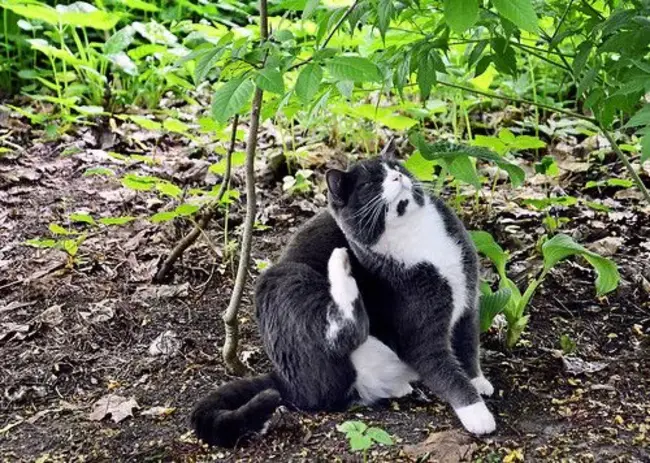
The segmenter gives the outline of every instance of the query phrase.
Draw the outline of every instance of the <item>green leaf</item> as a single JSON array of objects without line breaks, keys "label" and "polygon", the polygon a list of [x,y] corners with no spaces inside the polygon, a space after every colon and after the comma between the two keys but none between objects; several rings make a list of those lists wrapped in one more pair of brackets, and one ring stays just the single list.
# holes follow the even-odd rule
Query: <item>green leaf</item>
[{"label": "green leaf", "polygon": [[103,50],[105,54],[109,55],[113,55],[123,51],[130,46],[134,39],[135,31],[131,26],[127,26],[113,34],[105,43],[103,46]]},{"label": "green leaf", "polygon": [[194,82],[197,85],[205,79],[212,68],[214,67],[225,51],[225,47],[214,46],[205,50],[201,50],[196,60],[196,65],[193,76]]},{"label": "green leaf", "polygon": [[136,217],[128,216],[123,216],[121,217],[108,217],[100,218],[99,221],[101,224],[109,226],[114,225],[121,226],[119,225],[124,225],[136,219]]},{"label": "green leaf", "polygon": [[149,191],[153,189],[159,180],[153,177],[141,176],[131,174],[127,174],[122,180],[122,184],[126,187],[138,191]]},{"label": "green leaf", "polygon": [[157,122],[147,118],[143,116],[131,115],[129,119],[141,127],[145,129],[153,131],[160,130],[163,126]]},{"label": "green leaf", "polygon": [[348,80],[355,82],[381,82],[382,77],[378,67],[371,61],[365,58],[354,56],[340,56],[333,59],[327,63],[327,68],[332,77],[340,81]]},{"label": "green leaf", "polygon": [[67,239],[69,240],[64,240],[60,242],[60,246],[69,256],[74,257],[77,255],[78,251],[79,243],[75,240],[71,240]]},{"label": "green leaf", "polygon": [[51,223],[48,227],[50,231],[54,234],[59,235],[70,235],[75,233],[71,232],[62,226],[55,223]]},{"label": "green leaf", "polygon": [[84,223],[92,225],[95,225],[96,223],[94,219],[90,214],[82,212],[78,212],[71,214],[69,218],[73,222],[77,222]]},{"label": "green leaf", "polygon": [[200,206],[193,204],[181,204],[176,208],[174,212],[178,215],[181,216],[187,216],[192,215],[197,212],[200,208]]},{"label": "green leaf", "polygon": [[531,32],[537,32],[538,28],[538,18],[532,4],[532,0],[491,0],[500,15],[504,17],[522,29]]},{"label": "green leaf", "polygon": [[393,445],[393,441],[389,434],[383,429],[374,427],[369,427],[365,434],[374,441],[381,444],[386,445]]},{"label": "green leaf", "polygon": [[158,223],[168,221],[175,219],[178,215],[176,212],[172,211],[168,211],[164,212],[160,212],[155,214],[150,218],[151,222],[156,223]]},{"label": "green leaf", "polygon": [[[216,163],[211,165],[208,169],[210,172],[219,175],[225,175],[227,164],[226,166],[227,160],[224,156],[220,161]],[[244,165],[246,160],[246,153],[242,151],[237,151],[232,154],[231,159],[231,168],[233,168]]]},{"label": "green leaf", "polygon": [[323,77],[323,72],[321,67],[316,64],[309,64],[303,68],[298,77],[296,82],[295,89],[297,96],[304,102],[310,102],[317,92]]},{"label": "green leaf", "polygon": [[123,4],[129,8],[149,12],[157,12],[160,10],[156,4],[147,2],[142,0],[119,0],[119,2]]},{"label": "green leaf", "polygon": [[170,132],[175,132],[181,134],[186,134],[189,130],[189,126],[182,122],[174,118],[166,118],[163,123],[163,128]]},{"label": "green leaf", "polygon": [[445,157],[444,161],[448,170],[454,177],[479,189],[480,187],[480,181],[475,167],[469,156],[458,155],[450,159]]},{"label": "green leaf", "polygon": [[413,153],[406,161],[404,165],[418,180],[423,181],[433,181],[433,172],[434,162],[429,160],[425,159],[418,150]]},{"label": "green leaf", "polygon": [[367,425],[360,421],[346,421],[336,427],[338,431],[347,434],[353,432],[363,433],[367,429]]},{"label": "green leaf", "polygon": [[633,116],[630,119],[625,125],[626,128],[650,125],[650,104],[646,104]]},{"label": "green leaf", "polygon": [[378,27],[383,40],[385,40],[386,33],[390,25],[391,20],[395,12],[395,8],[392,0],[379,0],[377,11]]},{"label": "green leaf", "polygon": [[178,199],[182,194],[182,189],[172,183],[168,182],[161,182],[156,184],[156,188],[161,194],[172,197]]},{"label": "green leaf", "polygon": [[263,68],[257,75],[255,81],[258,86],[265,91],[282,95],[285,91],[285,88],[282,73],[276,69],[268,68]]},{"label": "green leaf", "polygon": [[318,7],[320,2],[320,0],[307,0],[304,7],[302,17],[303,20],[308,19],[311,17]]},{"label": "green leaf", "polygon": [[644,136],[641,140],[641,153],[640,162],[643,163],[646,161],[650,160],[650,133]]},{"label": "green leaf", "polygon": [[510,300],[512,292],[509,288],[504,287],[493,293],[489,290],[480,295],[480,326],[481,332],[487,332],[492,325],[495,316],[503,311]]},{"label": "green leaf", "polygon": [[471,231],[470,235],[477,251],[487,257],[495,266],[500,277],[505,279],[506,275],[506,266],[509,256],[503,249],[494,239],[490,233],[483,231]]},{"label": "green leaf", "polygon": [[56,246],[57,245],[57,241],[52,239],[34,238],[35,239],[30,239],[25,241],[25,245],[26,245],[37,248],[52,248]]},{"label": "green leaf", "polygon": [[612,261],[588,250],[576,242],[569,236],[563,234],[559,234],[544,243],[542,250],[544,261],[544,268],[547,272],[560,261],[570,256],[579,255],[586,259],[591,265],[597,273],[596,285],[597,293],[600,296],[607,294],[617,288],[620,278],[616,264]]},{"label": "green leaf", "polygon": [[350,449],[353,451],[363,451],[368,449],[372,447],[373,443],[372,438],[360,433],[356,432],[349,435],[350,443]]},{"label": "green leaf", "polygon": [[229,81],[220,87],[214,94],[212,104],[212,114],[215,119],[222,123],[226,122],[229,118],[235,115],[251,98],[255,86],[247,76],[240,76]]},{"label": "green leaf", "polygon": [[478,19],[479,13],[479,4],[478,0],[444,0],[443,8],[445,20],[452,30],[457,33],[462,33],[475,24]]}]

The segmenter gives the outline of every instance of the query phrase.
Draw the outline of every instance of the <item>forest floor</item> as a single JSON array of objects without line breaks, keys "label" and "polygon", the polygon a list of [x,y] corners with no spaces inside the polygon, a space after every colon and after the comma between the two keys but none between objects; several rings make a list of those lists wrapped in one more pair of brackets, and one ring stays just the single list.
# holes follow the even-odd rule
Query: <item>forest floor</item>
[{"label": "forest floor", "polygon": [[[487,187],[477,207],[473,197],[462,201],[461,215],[470,228],[489,231],[513,255],[509,270],[520,283],[539,268],[534,246],[541,234],[544,214],[522,205],[522,198],[539,197],[549,190],[579,197],[578,205],[551,210],[551,215],[569,218],[562,231],[610,256],[619,264],[622,280],[618,291],[599,301],[595,296],[593,271],[576,259],[553,270],[530,305],[531,323],[520,344],[512,351],[505,349],[497,329],[483,336],[483,369],[497,391],[486,403],[497,417],[497,433],[480,439],[448,432],[461,426],[445,404],[423,395],[339,414],[285,414],[269,434],[237,450],[208,449],[197,442],[187,426],[191,407],[212,387],[229,380],[218,351],[223,339],[222,310],[226,307],[232,286],[233,262],[224,244],[224,220],[216,220],[200,241],[186,253],[168,285],[151,284],[159,262],[191,225],[181,220],[159,224],[140,219],[119,227],[89,227],[74,263],[64,251],[24,246],[26,239],[49,236],[49,223],[67,224],[69,213],[82,210],[95,216],[146,215],[163,204],[154,195],[125,189],[115,177],[83,174],[88,168],[107,167],[118,173],[139,171],[203,187],[210,182],[206,161],[192,154],[195,148],[172,137],[124,130],[109,141],[84,126],[53,142],[18,118],[2,115],[0,129],[18,149],[0,158],[0,459],[4,461],[304,461],[361,460],[361,455],[352,453],[336,425],[353,418],[384,429],[396,438],[395,446],[371,449],[369,461],[415,460],[452,461],[459,452],[476,461],[650,461],[650,213],[633,190],[610,187],[583,189],[588,180],[607,180],[612,173],[624,175],[610,152],[604,148],[602,163],[594,159],[596,148],[577,135],[554,141],[549,149],[560,161],[561,175],[550,184],[532,174],[524,187],[513,191],[505,182],[492,196]],[[325,205],[323,194],[293,198],[282,191],[281,176],[260,175],[259,224],[254,236],[254,263],[272,262],[294,229]],[[260,265],[253,266],[241,313],[241,355],[257,374],[270,367],[260,346],[251,305],[251,289]],[[107,152],[154,154],[165,163],[129,162],[109,156]],[[328,149],[327,163],[332,166],[345,162],[344,149],[320,144],[311,150]],[[259,172],[275,145],[271,136],[263,135]],[[111,395],[125,398],[109,417],[100,400]],[[231,235],[241,221],[242,207],[234,204],[228,219]],[[575,353],[566,357],[559,346],[562,334],[576,343]],[[323,165],[315,165],[314,185],[321,189]],[[430,435],[447,441],[415,447]],[[607,210],[593,210],[582,199],[605,205]],[[155,340],[161,335],[167,340],[162,352]],[[241,190],[241,168],[232,181]],[[647,168],[641,173],[648,185],[650,178]]]}]

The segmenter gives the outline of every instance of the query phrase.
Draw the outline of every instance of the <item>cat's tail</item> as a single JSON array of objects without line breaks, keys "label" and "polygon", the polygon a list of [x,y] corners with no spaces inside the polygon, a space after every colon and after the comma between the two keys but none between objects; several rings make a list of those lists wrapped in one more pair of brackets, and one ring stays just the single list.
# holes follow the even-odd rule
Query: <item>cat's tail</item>
[{"label": "cat's tail", "polygon": [[255,434],[263,431],[275,411],[282,403],[280,388],[280,381],[274,373],[270,373],[249,378],[243,378],[224,384],[210,394],[199,401],[191,415],[191,424],[198,438],[210,445],[225,447],[233,447]]}]

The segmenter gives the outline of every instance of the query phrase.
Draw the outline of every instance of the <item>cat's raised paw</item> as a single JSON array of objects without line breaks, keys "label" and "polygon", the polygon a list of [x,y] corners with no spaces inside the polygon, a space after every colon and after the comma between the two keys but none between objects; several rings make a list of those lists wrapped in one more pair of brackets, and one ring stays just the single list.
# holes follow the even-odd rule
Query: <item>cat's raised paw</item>
[{"label": "cat's raised paw", "polygon": [[471,380],[472,385],[474,386],[478,393],[484,396],[491,396],[494,392],[494,388],[487,378],[481,374],[481,375],[476,377]]},{"label": "cat's raised paw", "polygon": [[330,275],[335,274],[342,274],[347,276],[351,274],[351,267],[347,248],[335,248],[332,252],[328,264],[328,270]]},{"label": "cat's raised paw", "polygon": [[495,431],[496,427],[496,423],[494,418],[490,411],[487,408],[484,402],[481,401],[468,406],[456,408],[455,411],[458,417],[466,430],[472,434],[479,435],[488,434]]}]

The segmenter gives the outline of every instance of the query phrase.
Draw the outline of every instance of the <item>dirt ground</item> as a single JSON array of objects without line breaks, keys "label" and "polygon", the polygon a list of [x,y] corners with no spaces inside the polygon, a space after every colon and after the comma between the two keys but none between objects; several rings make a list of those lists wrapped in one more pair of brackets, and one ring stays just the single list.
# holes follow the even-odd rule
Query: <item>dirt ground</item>
[{"label": "dirt ground", "polygon": [[[226,307],[232,286],[233,260],[225,254],[224,220],[216,221],[203,239],[187,252],[168,285],[150,284],[160,260],[191,225],[185,222],[154,224],[141,219],[119,227],[93,227],[77,223],[71,228],[89,232],[73,265],[63,251],[24,246],[26,239],[49,236],[49,223],[67,224],[68,214],[82,210],[98,218],[101,214],[142,216],[161,206],[155,196],[126,189],[113,177],[83,175],[87,168],[106,166],[121,174],[136,169],[176,179],[196,170],[204,183],[206,166],[198,159],[180,161],[192,147],[175,145],[167,139],[155,141],[159,151],[175,169],[108,158],[89,128],[54,142],[42,141],[20,121],[5,118],[2,123],[22,150],[0,158],[0,456],[3,461],[325,461],[362,459],[350,451],[336,425],[353,418],[387,430],[397,442],[391,447],[377,447],[368,454],[369,461],[416,460],[404,447],[421,442],[431,434],[460,427],[447,406],[423,394],[381,405],[337,414],[285,414],[267,436],[237,450],[208,449],[197,443],[188,427],[188,415],[194,403],[213,386],[228,380],[218,349],[223,339],[221,311]],[[596,211],[582,204],[552,212],[570,218],[563,230],[584,244],[617,237],[613,259],[619,264],[622,280],[619,291],[599,301],[595,296],[593,271],[578,260],[568,262],[553,271],[532,302],[530,327],[515,350],[506,350],[496,328],[483,337],[484,371],[498,392],[486,402],[497,418],[498,430],[493,436],[469,440],[474,461],[650,461],[650,215],[634,194],[614,188],[582,190],[585,181],[606,178],[598,163],[583,170],[567,168],[564,173],[566,193],[607,205],[610,212]],[[477,211],[468,199],[465,215],[471,228],[487,229],[513,254],[510,270],[522,281],[536,269],[535,244],[541,233],[542,214],[520,206],[521,193],[502,187],[494,200],[483,199]],[[281,182],[260,182],[260,227],[254,234],[254,262],[273,262],[290,232],[324,205],[324,197],[294,198],[282,193]],[[241,355],[257,374],[269,369],[256,332],[249,285],[243,302]],[[129,400],[125,418],[117,423],[97,412],[97,401],[111,393]],[[577,343],[573,356],[588,363],[577,365],[563,360],[559,340],[564,334]],[[118,142],[110,150],[123,153],[143,151],[148,140]],[[231,236],[241,219],[241,206],[234,205],[227,228]],[[151,352],[153,341],[162,334],[168,341],[169,353]],[[523,191],[547,189],[530,182]],[[240,172],[233,182],[241,187]],[[607,155],[605,165],[615,161]]]}]

